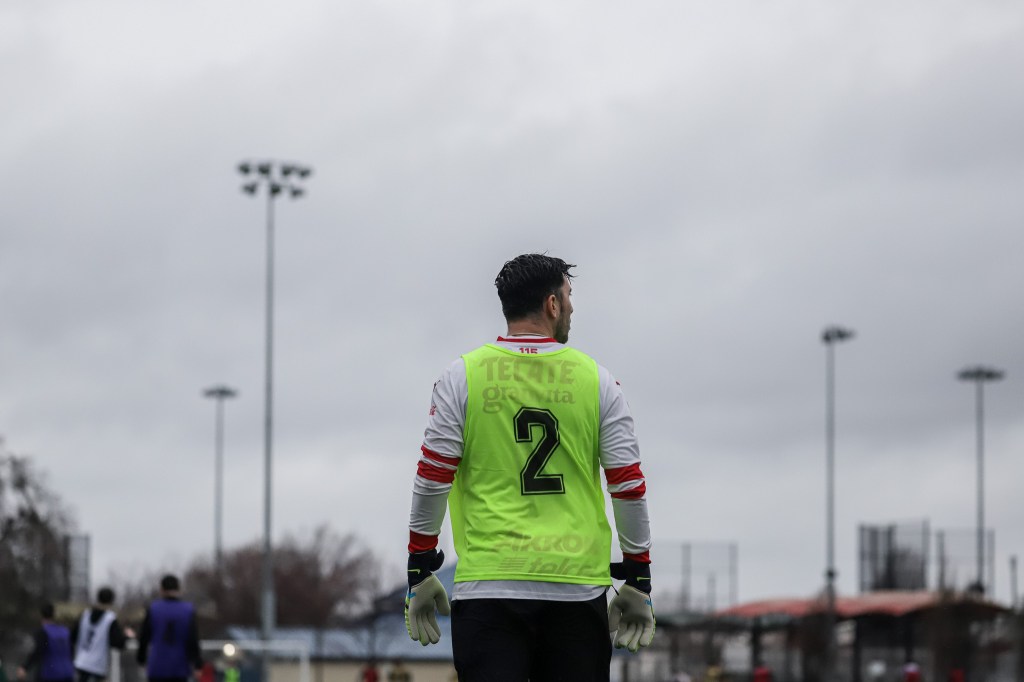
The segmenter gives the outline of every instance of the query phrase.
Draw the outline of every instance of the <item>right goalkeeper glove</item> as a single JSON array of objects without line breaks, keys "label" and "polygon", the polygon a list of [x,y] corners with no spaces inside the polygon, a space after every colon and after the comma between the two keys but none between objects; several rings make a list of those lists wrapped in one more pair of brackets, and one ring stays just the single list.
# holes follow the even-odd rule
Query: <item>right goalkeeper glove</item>
[{"label": "right goalkeeper glove", "polygon": [[450,607],[448,598],[443,586],[432,572],[440,568],[444,559],[443,551],[432,550],[426,552],[410,553],[408,563],[408,578],[409,586],[405,603],[405,623],[411,639],[419,642],[424,646],[438,642],[440,638],[440,631],[436,618],[435,610],[443,615],[450,615]]}]

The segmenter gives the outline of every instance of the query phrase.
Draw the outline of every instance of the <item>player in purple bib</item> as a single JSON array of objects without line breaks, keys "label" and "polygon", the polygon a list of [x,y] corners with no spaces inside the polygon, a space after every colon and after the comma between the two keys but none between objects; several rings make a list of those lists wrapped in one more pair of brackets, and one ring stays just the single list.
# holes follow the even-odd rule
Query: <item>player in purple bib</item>
[{"label": "player in purple bib", "polygon": [[188,679],[202,667],[194,606],[190,603],[180,599],[180,584],[176,576],[168,575],[161,580],[161,597],[150,604],[139,634],[137,660],[140,665],[145,665],[149,682],[181,682]]},{"label": "player in purple bib", "polygon": [[41,628],[34,634],[34,647],[22,665],[17,671],[18,680],[26,680],[29,670],[35,668],[36,678],[39,682],[72,682],[74,675],[74,669],[72,661],[70,632],[67,627],[54,621],[54,606],[48,602],[41,607],[40,612],[42,619]]}]

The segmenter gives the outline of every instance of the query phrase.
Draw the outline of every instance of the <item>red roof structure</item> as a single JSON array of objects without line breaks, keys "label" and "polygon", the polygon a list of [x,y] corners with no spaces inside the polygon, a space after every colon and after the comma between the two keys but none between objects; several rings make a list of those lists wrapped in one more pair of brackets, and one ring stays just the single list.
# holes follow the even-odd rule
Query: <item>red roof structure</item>
[{"label": "red roof structure", "polygon": [[[836,601],[836,613],[839,618],[852,618],[871,615],[880,615],[898,617],[935,607],[950,600],[940,593],[923,591],[877,591],[850,597],[839,597]],[[786,616],[797,618],[826,611],[826,602],[820,597],[807,598],[775,599],[743,603],[718,612],[715,616],[729,616],[743,618],[754,618],[766,616]],[[996,612],[1004,609],[998,604],[981,600],[956,598],[952,601],[959,603],[966,601],[985,610]]]}]

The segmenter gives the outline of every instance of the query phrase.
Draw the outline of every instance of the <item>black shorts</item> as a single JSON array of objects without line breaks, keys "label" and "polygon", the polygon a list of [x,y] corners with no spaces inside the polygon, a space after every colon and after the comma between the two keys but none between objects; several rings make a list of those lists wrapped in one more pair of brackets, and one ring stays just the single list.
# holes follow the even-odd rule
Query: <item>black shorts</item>
[{"label": "black shorts", "polygon": [[75,668],[77,682],[102,682],[105,680],[105,676]]},{"label": "black shorts", "polygon": [[452,603],[452,642],[455,667],[461,682],[608,682],[611,652],[608,624],[606,595],[591,600],[579,602],[513,599],[473,599],[457,600]]}]

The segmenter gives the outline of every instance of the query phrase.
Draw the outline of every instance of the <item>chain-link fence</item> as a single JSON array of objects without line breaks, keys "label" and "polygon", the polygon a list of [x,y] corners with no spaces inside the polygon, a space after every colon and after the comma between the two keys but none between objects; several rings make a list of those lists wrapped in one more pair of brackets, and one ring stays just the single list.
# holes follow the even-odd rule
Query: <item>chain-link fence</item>
[{"label": "chain-link fence", "polygon": [[659,605],[667,609],[682,611],[711,612],[736,605],[738,592],[738,548],[736,543],[720,542],[690,542],[686,541],[668,542],[658,542],[658,556],[653,565],[653,577]]}]

